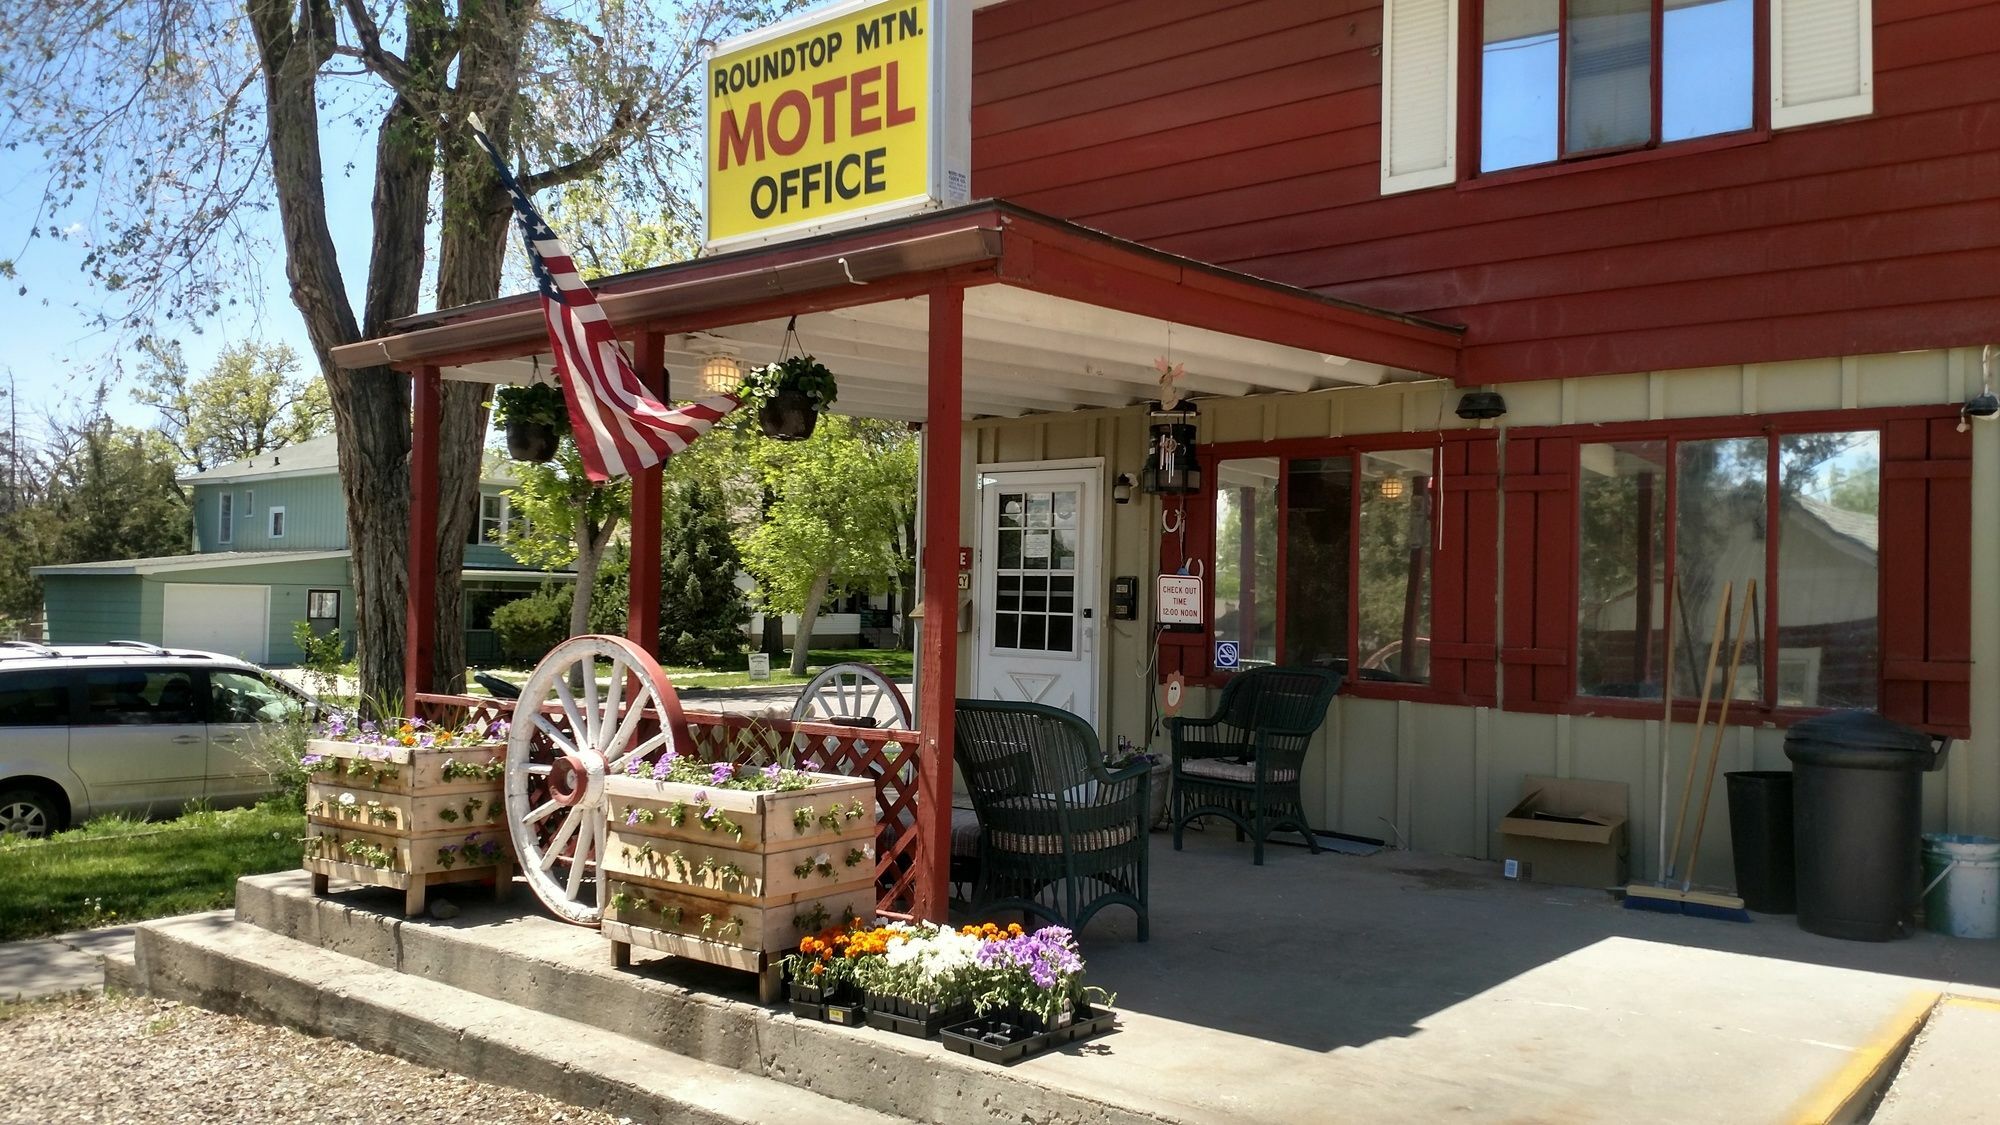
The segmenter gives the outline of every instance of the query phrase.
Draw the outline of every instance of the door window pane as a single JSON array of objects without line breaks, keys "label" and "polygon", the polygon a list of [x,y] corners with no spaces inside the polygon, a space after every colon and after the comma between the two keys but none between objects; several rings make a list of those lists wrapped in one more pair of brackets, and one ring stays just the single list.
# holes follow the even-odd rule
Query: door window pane
[{"label": "door window pane", "polygon": [[1744,130],[1753,124],[1755,13],[1751,0],[1665,0],[1663,23],[1662,66],[1662,140],[1672,141]]},{"label": "door window pane", "polygon": [[1798,434],[1780,437],[1777,678],[1774,701],[1781,705],[1824,707],[1872,707],[1876,704],[1879,663],[1878,578],[1880,463],[1878,432]]},{"label": "door window pane", "polygon": [[1358,649],[1361,678],[1427,682],[1430,635],[1431,488],[1433,450],[1422,449],[1364,454],[1361,458],[1362,480],[1359,495],[1359,598]]},{"label": "door window pane", "polygon": [[86,725],[188,724],[202,722],[193,672],[181,669],[157,669],[125,667],[88,669],[84,670],[85,709],[81,722]]},{"label": "door window pane", "polygon": [[1287,508],[1285,513],[1287,553],[1284,578],[1286,601],[1284,663],[1329,666],[1345,674],[1348,664],[1348,593],[1352,516],[1352,458],[1346,456],[1289,461],[1286,467]]},{"label": "door window pane", "polygon": [[1560,0],[1488,0],[1483,11],[1481,70],[1481,171],[1487,172],[1553,161],[1557,158]]},{"label": "door window pane", "polygon": [[0,672],[0,728],[68,725],[69,716],[68,673],[54,670]]},{"label": "door window pane", "polygon": [[[1578,690],[1581,694],[1635,698],[1660,697],[1663,632],[1666,525],[1666,444],[1665,440],[1588,444],[1581,446],[1578,633]],[[1684,645],[1677,653],[1677,662],[1685,662],[1689,650]]]},{"label": "door window pane", "polygon": [[1079,536],[1078,516],[1081,494],[1074,488],[1000,493],[994,515],[996,556],[992,638],[995,648],[1066,653],[1075,651],[1075,575]]},{"label": "door window pane", "polygon": [[1278,485],[1279,461],[1275,457],[1220,462],[1216,470],[1216,549],[1211,592],[1214,639],[1238,643],[1240,666],[1271,664],[1276,660]]},{"label": "door window pane", "polygon": [[[1701,693],[1700,675],[1724,583],[1733,586],[1727,629],[1732,635],[1739,623],[1746,584],[1753,578],[1763,585],[1768,528],[1766,499],[1767,447],[1764,437],[1684,441],[1676,445],[1677,496],[1675,517],[1677,594],[1676,605],[1677,648],[1702,657],[1701,663],[1677,658],[1676,692],[1691,698]],[[1761,678],[1762,610],[1752,618],[1735,681],[1737,699],[1763,698]],[[1730,653],[1725,649],[1717,663],[1713,691],[1720,696]],[[1760,590],[1759,606],[1771,596],[1770,590]]]},{"label": "door window pane", "polygon": [[1567,59],[1567,120],[1565,152],[1573,153],[1646,144],[1652,137],[1652,12],[1650,0],[1570,0],[1567,21],[1570,40]]}]

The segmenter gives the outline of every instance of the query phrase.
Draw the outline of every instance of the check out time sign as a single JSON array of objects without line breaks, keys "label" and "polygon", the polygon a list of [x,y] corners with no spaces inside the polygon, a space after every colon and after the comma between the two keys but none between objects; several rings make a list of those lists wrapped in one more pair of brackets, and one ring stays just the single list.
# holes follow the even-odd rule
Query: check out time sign
[{"label": "check out time sign", "polygon": [[715,46],[706,66],[705,224],[710,249],[783,240],[882,217],[964,202],[969,198],[970,10],[953,0],[840,3]]}]

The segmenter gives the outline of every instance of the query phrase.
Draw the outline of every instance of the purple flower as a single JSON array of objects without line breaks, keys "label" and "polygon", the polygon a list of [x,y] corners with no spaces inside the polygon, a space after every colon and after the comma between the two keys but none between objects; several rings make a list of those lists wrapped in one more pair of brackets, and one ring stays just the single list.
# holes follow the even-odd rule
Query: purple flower
[{"label": "purple flower", "polygon": [[698,790],[694,795],[693,799],[698,803],[707,801],[707,794],[705,790]]},{"label": "purple flower", "polygon": [[421,747],[429,748],[435,745],[436,739],[435,735],[427,732],[421,735],[418,740]]},{"label": "purple flower", "polygon": [[317,754],[305,754],[300,759],[300,767],[308,769],[316,768],[324,762],[324,756]]},{"label": "purple flower", "polygon": [[808,758],[801,763],[801,768],[808,771],[816,771],[820,769],[819,763],[814,759]]},{"label": "purple flower", "polygon": [[730,763],[718,762],[711,767],[711,784],[721,786],[734,778],[734,768]]},{"label": "purple flower", "polygon": [[651,772],[652,779],[658,781],[667,780],[671,772],[671,760],[663,759],[655,764]]},{"label": "purple flower", "polygon": [[775,762],[763,768],[762,772],[764,777],[769,780],[774,781],[779,779],[781,771],[781,767]]},{"label": "purple flower", "polygon": [[505,720],[497,720],[491,724],[490,732],[497,737],[504,737],[510,729],[510,723]]},{"label": "purple flower", "polygon": [[625,767],[625,772],[628,777],[637,777],[640,773],[645,764],[643,759],[635,755],[628,760]]},{"label": "purple flower", "polygon": [[411,724],[413,729],[421,731],[425,729],[426,725],[426,721],[420,717],[411,718]]},{"label": "purple flower", "polygon": [[702,810],[700,815],[702,820],[707,821],[712,820],[718,812],[713,806],[705,806]]},{"label": "purple flower", "polygon": [[636,826],[639,822],[639,813],[637,809],[629,809],[625,821],[626,825],[631,826]]}]

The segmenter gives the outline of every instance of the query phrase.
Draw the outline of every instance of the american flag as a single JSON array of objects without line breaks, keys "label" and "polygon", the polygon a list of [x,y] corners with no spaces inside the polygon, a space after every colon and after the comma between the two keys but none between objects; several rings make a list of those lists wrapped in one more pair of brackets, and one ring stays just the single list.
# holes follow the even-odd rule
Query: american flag
[{"label": "american flag", "polygon": [[742,403],[736,395],[721,395],[674,409],[653,396],[644,386],[618,343],[602,307],[577,272],[569,250],[542,218],[475,119],[472,134],[491,159],[509,194],[523,234],[527,257],[541,295],[551,350],[568,409],[572,432],[590,481],[602,482],[655,465],[685,448]]}]

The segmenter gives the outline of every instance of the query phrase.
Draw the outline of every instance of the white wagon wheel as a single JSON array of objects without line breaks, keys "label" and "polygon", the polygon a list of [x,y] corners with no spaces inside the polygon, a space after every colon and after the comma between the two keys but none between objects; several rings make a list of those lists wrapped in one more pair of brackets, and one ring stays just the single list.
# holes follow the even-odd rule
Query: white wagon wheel
[{"label": "white wagon wheel", "polygon": [[[622,771],[634,757],[649,758],[674,747],[685,726],[677,694],[658,664],[641,647],[619,637],[590,635],[568,638],[541,660],[524,686],[510,727],[505,782],[508,822],[521,870],[539,899],[564,920],[594,926],[601,920],[600,868],[607,834],[605,775]],[[609,675],[600,693],[598,678]]]},{"label": "white wagon wheel", "polygon": [[914,729],[912,712],[900,689],[873,665],[861,662],[835,664],[823,670],[810,681],[794,706],[790,719],[885,729]]}]

